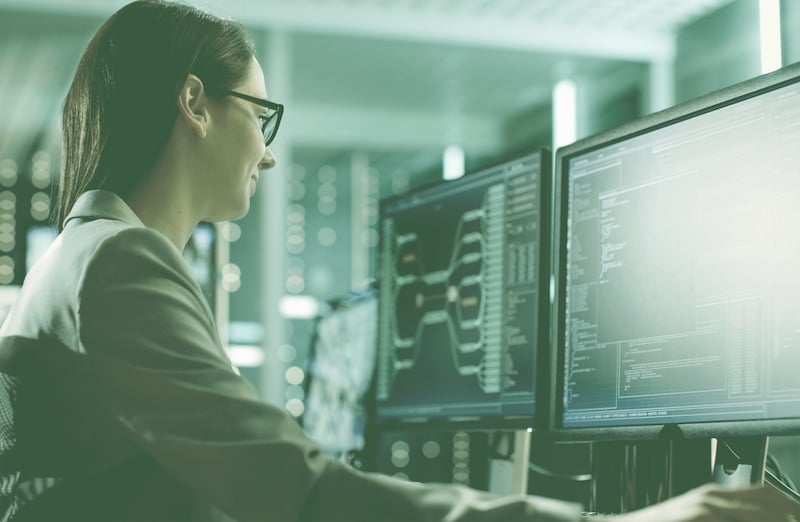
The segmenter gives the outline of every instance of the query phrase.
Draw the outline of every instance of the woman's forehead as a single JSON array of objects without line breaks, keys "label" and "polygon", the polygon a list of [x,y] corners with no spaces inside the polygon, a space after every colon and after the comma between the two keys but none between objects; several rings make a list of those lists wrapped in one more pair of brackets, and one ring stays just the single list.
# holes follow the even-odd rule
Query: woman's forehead
[{"label": "woman's forehead", "polygon": [[257,97],[267,98],[267,95],[263,71],[261,66],[257,59],[253,57],[245,80],[241,86],[243,91],[246,87],[246,93],[250,94]]}]

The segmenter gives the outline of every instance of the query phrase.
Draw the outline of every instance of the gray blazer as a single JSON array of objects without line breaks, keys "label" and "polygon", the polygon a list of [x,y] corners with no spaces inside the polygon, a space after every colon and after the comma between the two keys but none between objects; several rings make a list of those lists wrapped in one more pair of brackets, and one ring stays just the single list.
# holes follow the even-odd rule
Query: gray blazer
[{"label": "gray blazer", "polygon": [[324,456],[287,413],[263,402],[257,392],[233,369],[216,332],[212,314],[180,252],[160,233],[146,227],[120,197],[104,190],[83,193],[66,220],[63,232],[27,276],[16,304],[0,329],[0,513],[10,520],[89,520],[194,521],[228,517],[240,521],[427,521],[478,522],[522,520],[551,521],[578,520],[580,507],[536,497],[500,498],[459,486],[414,484],[375,474],[357,472]]}]

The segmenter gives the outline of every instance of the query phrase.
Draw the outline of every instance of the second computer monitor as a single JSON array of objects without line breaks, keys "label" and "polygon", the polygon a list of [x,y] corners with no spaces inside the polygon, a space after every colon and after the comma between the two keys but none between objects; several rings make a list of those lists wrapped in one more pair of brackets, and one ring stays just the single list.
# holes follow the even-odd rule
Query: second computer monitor
[{"label": "second computer monitor", "polygon": [[800,426],[800,386],[796,372],[800,359],[800,204],[800,65],[746,82],[559,149],[556,162],[559,182],[558,345],[559,398],[555,423],[566,434],[589,438],[655,436],[665,426],[675,425],[685,433],[714,435],[760,435],[797,431]]},{"label": "second computer monitor", "polygon": [[533,425],[537,386],[538,348],[547,346],[551,177],[549,154],[544,150],[385,202],[381,210],[379,349],[377,375],[377,413],[379,421],[475,422],[496,428]]}]

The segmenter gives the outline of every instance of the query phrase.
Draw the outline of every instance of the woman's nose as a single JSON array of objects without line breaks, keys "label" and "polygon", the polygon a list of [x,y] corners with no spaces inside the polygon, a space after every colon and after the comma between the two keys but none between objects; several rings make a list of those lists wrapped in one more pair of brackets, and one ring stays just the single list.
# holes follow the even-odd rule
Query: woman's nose
[{"label": "woman's nose", "polygon": [[264,154],[259,164],[259,170],[267,170],[272,168],[276,165],[276,161],[275,157],[268,146],[267,148],[266,146]]}]

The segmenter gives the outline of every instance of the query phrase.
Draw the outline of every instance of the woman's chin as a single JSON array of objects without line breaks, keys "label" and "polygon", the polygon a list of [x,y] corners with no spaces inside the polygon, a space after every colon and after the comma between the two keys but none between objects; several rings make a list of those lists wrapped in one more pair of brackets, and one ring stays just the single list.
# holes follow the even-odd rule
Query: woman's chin
[{"label": "woman's chin", "polygon": [[236,221],[246,216],[250,209],[250,202],[249,198],[245,198],[241,205],[236,209],[231,208],[215,212],[204,218],[205,221],[212,222]]}]

